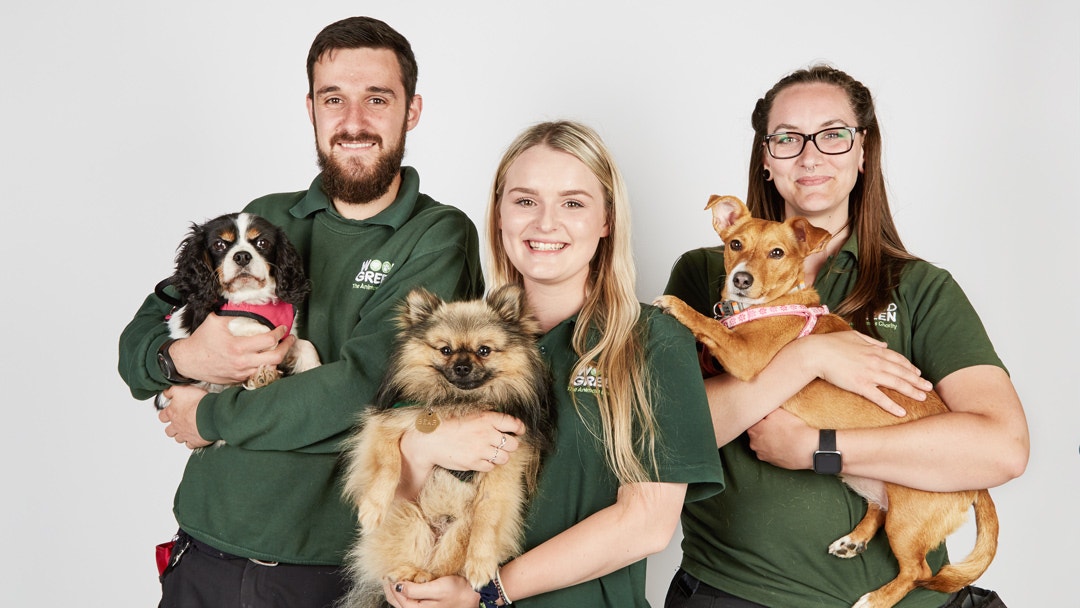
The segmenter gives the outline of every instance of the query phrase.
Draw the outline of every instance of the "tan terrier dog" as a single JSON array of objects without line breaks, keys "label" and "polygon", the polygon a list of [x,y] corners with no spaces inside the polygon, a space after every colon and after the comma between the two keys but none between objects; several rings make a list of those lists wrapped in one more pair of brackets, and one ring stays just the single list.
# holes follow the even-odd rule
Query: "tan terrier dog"
[{"label": "tan terrier dog", "polygon": [[[706,208],[713,210],[713,226],[723,242],[727,274],[722,300],[744,310],[735,322],[706,318],[674,296],[662,296],[653,303],[682,322],[721,364],[727,372],[744,381],[754,378],[787,343],[806,334],[853,330],[846,321],[822,308],[816,290],[803,287],[803,259],[822,249],[832,236],[800,216],[779,222],[755,219],[737,197],[712,195]],[[876,480],[842,475],[842,481],[868,501],[867,514],[852,531],[829,546],[829,554],[848,559],[861,553],[880,527],[884,524],[891,549],[899,564],[899,575],[892,581],[860,598],[853,608],[885,608],[892,607],[917,586],[952,594],[975,580],[986,570],[996,553],[998,526],[996,511],[988,491],[928,492]],[[843,429],[888,426],[948,411],[938,394],[929,392],[926,401],[917,401],[886,388],[880,388],[907,411],[905,417],[896,417],[864,398],[817,378],[781,406],[817,429]],[[934,576],[924,557],[962,524],[970,507],[974,504],[978,535],[971,555],[962,563],[946,565]]]}]

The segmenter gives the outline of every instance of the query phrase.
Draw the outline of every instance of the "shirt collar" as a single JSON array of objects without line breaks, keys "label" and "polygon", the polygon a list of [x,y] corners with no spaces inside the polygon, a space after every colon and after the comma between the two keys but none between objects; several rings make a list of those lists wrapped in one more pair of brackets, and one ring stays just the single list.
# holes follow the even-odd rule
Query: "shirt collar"
[{"label": "shirt collar", "polygon": [[852,233],[845,242],[840,251],[841,252],[845,252],[849,254],[857,260],[858,258],[858,244],[857,237],[853,231]]},{"label": "shirt collar", "polygon": [[410,166],[404,166],[401,173],[402,177],[396,198],[387,208],[374,216],[365,220],[348,220],[340,216],[323,190],[321,174],[315,177],[304,197],[293,206],[290,212],[293,217],[300,218],[322,211],[330,213],[343,221],[365,224],[379,224],[398,229],[412,216],[419,194],[419,179],[418,172]]},{"label": "shirt collar", "polygon": [[858,262],[858,241],[856,236],[853,232],[845,242],[839,251],[828,259],[819,272],[815,280],[815,287],[821,288],[819,286],[824,277],[831,272],[846,272],[856,267]]}]

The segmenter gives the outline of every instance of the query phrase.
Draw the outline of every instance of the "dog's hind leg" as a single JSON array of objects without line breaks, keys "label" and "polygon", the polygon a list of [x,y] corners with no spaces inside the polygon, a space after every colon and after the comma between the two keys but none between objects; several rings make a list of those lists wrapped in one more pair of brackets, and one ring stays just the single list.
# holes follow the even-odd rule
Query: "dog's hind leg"
[{"label": "dog's hind leg", "polygon": [[[477,481],[468,482],[460,480],[448,471],[436,468],[418,498],[418,507],[434,542],[426,554],[425,567],[433,578],[449,575],[459,575],[463,573],[469,538],[469,531],[472,524],[472,517],[469,507],[476,501]],[[479,480],[487,473],[476,473]]]},{"label": "dog's hind leg", "polygon": [[392,505],[390,512],[371,538],[370,549],[371,563],[389,566],[383,575],[384,579],[391,582],[410,581],[421,583],[427,582],[435,578],[430,571],[428,560],[436,541],[435,534],[420,509],[414,502],[398,501]]},{"label": "dog's hind leg", "polygon": [[523,526],[521,514],[521,506],[525,500],[523,481],[527,464],[533,456],[532,448],[522,445],[513,455],[509,462],[486,474],[477,492],[465,563],[464,574],[474,589],[478,589],[494,577],[500,564],[519,552]]},{"label": "dog's hind leg", "polygon": [[885,521],[887,513],[874,503],[868,503],[867,513],[863,518],[849,534],[833,542],[829,547],[829,553],[839,558],[852,558],[862,553],[870,541]]},{"label": "dog's hind leg", "polygon": [[900,552],[894,544],[893,551],[899,563],[900,569],[896,578],[878,589],[861,597],[851,608],[891,608],[906,596],[916,586],[915,581],[929,573],[930,569],[925,559],[925,553],[918,547],[910,545],[905,547]]},{"label": "dog's hind leg", "polygon": [[245,389],[251,390],[269,385],[279,379],[282,375],[281,371],[275,366],[269,366],[263,365],[254,374],[242,384]]},{"label": "dog's hind leg", "polygon": [[854,606],[858,608],[891,608],[916,587],[917,581],[927,579],[933,573],[926,560],[926,555],[943,542],[954,519],[935,507],[943,500],[948,500],[950,493],[931,493],[888,483],[889,510],[885,519],[885,529],[891,550],[899,565],[899,571],[895,579],[876,590],[863,596]]}]

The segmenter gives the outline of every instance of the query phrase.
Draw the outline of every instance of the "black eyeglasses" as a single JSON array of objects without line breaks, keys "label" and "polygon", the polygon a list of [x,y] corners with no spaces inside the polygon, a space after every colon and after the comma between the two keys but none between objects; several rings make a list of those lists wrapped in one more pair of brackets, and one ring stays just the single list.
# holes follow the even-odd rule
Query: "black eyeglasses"
[{"label": "black eyeglasses", "polygon": [[821,153],[829,155],[837,155],[847,153],[853,148],[855,136],[858,132],[866,130],[859,127],[835,127],[822,130],[812,134],[805,134],[794,132],[779,132],[765,136],[763,143],[771,156],[775,159],[788,159],[798,157],[803,151],[807,141],[811,141]]}]

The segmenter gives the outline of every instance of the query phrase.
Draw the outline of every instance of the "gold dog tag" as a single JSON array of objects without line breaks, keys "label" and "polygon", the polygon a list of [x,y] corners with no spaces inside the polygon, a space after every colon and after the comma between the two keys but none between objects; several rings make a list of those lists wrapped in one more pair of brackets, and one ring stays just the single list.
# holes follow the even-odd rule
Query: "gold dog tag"
[{"label": "gold dog tag", "polygon": [[425,413],[418,415],[415,422],[415,426],[417,430],[423,433],[431,433],[439,426],[440,420],[436,412],[429,408]]}]

